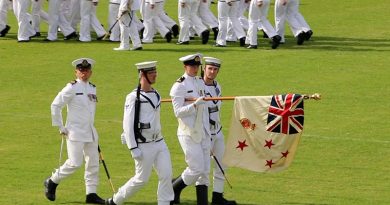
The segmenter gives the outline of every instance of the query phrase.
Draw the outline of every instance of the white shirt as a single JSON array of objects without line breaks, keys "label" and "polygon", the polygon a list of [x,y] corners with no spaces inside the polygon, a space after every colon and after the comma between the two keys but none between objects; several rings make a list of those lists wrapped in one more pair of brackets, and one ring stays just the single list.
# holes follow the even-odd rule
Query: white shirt
[{"label": "white shirt", "polygon": [[51,105],[52,125],[55,126],[63,126],[62,110],[65,105],[67,106],[67,117],[65,126],[69,132],[68,134],[68,138],[73,141],[90,142],[98,140],[98,135],[95,127],[94,126],[94,120],[96,108],[97,99],[96,92],[96,86],[91,83],[82,81],[78,79],[67,84],[58,94],[55,98]]}]

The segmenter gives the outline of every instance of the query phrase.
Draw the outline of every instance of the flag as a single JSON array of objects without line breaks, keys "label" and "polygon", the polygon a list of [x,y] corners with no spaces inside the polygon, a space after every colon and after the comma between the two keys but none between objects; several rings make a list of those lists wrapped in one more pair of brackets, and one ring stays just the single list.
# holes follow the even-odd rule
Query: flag
[{"label": "flag", "polygon": [[296,94],[288,94],[284,95],[264,96],[238,97],[235,98],[230,129],[223,160],[224,164],[229,167],[238,167],[258,172],[277,172],[286,169],[291,163],[294,157],[303,130],[304,118],[303,96]]}]

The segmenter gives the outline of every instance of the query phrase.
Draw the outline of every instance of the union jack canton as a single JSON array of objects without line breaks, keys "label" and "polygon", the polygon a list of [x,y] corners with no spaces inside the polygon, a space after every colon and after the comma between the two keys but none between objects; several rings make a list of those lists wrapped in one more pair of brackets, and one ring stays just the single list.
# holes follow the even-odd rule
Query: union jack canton
[{"label": "union jack canton", "polygon": [[303,130],[304,118],[304,109],[303,96],[296,94],[288,94],[286,95],[277,95],[273,96],[270,104],[268,112],[267,125],[266,130],[270,132],[280,133],[287,134],[295,134],[300,132]]}]

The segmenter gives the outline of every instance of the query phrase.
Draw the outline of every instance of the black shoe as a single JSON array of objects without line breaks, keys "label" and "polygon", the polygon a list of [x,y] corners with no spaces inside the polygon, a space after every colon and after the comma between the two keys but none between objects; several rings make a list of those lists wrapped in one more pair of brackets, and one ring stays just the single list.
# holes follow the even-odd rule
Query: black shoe
[{"label": "black shoe", "polygon": [[298,45],[302,45],[304,42],[305,38],[305,34],[302,30],[302,32],[298,34],[297,39],[297,43]]},{"label": "black shoe", "polygon": [[207,43],[209,39],[209,34],[210,34],[209,30],[206,30],[201,33],[202,40],[202,44],[207,44]]},{"label": "black shoe", "polygon": [[101,198],[95,193],[89,193],[91,194],[86,195],[86,203],[89,204],[105,204],[105,200],[104,200]]},{"label": "black shoe", "polygon": [[240,45],[242,47],[246,46],[245,45],[246,37],[243,37],[239,39]]},{"label": "black shoe", "polygon": [[219,32],[219,28],[217,27],[213,27],[215,28],[212,28],[214,36],[214,40],[216,40]]},{"label": "black shoe", "polygon": [[45,193],[46,198],[50,200],[51,201],[55,201],[56,195],[55,196],[56,192],[56,189],[58,185],[59,184],[54,183],[50,178],[48,178],[44,181]]},{"label": "black shoe", "polygon": [[308,30],[310,31],[305,32],[305,40],[308,40],[306,41],[310,40],[311,36],[313,35],[313,31],[312,30]]},{"label": "black shoe", "polygon": [[246,47],[248,49],[257,49],[257,45],[248,45],[250,46]]},{"label": "black shoe", "polygon": [[172,38],[172,33],[169,31],[165,36],[166,41],[169,43],[171,42]]},{"label": "black shoe", "polygon": [[268,34],[264,32],[264,29],[263,31],[263,38],[268,39],[270,37],[267,35]]},{"label": "black shoe", "polygon": [[76,33],[77,32],[72,32],[72,33],[64,37],[64,40],[69,40],[75,38],[77,38],[78,37]]},{"label": "black shoe", "polygon": [[189,43],[189,41],[180,41],[175,44],[179,45],[188,45]]},{"label": "black shoe", "polygon": [[236,201],[232,200],[228,200],[223,197],[223,193],[213,192],[211,205],[235,205],[237,204]]},{"label": "black shoe", "polygon": [[0,37],[3,37],[7,34],[11,27],[8,25],[6,25],[4,29],[0,32]]},{"label": "black shoe", "polygon": [[278,35],[275,36],[271,38],[272,40],[272,47],[271,45],[272,49],[275,49],[280,45],[281,37]]},{"label": "black shoe", "polygon": [[41,36],[41,33],[40,32],[36,32],[33,36],[30,36],[30,38],[39,37]]},{"label": "black shoe", "polygon": [[213,46],[216,47],[226,47],[226,45],[222,45],[217,43]]},{"label": "black shoe", "polygon": [[105,204],[106,205],[116,205],[113,200],[113,198],[108,198],[110,199],[106,199]]},{"label": "black shoe", "polygon": [[179,32],[179,28],[177,24],[173,25],[172,28],[173,36],[176,38],[178,36]]},{"label": "black shoe", "polygon": [[98,42],[99,41],[104,40],[102,39],[106,36],[105,35],[101,35],[103,36],[97,37]]},{"label": "black shoe", "polygon": [[196,188],[197,204],[198,205],[207,205],[208,203],[208,187],[205,185],[197,185]]},{"label": "black shoe", "polygon": [[54,42],[56,40],[51,40],[46,38],[42,41],[47,42]]},{"label": "black shoe", "polygon": [[177,177],[177,178],[172,180],[172,182],[174,193],[174,200],[169,204],[180,204],[180,195],[182,190],[187,186],[184,182],[181,176]]},{"label": "black shoe", "polygon": [[129,50],[134,51],[139,50],[143,50],[143,47],[141,45],[140,47],[132,48]]}]

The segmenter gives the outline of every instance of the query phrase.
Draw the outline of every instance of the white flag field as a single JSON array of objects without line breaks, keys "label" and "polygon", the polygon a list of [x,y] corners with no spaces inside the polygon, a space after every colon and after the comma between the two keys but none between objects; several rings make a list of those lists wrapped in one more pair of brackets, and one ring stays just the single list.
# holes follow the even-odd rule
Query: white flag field
[{"label": "white flag field", "polygon": [[238,167],[258,172],[276,172],[284,170],[291,164],[297,149],[303,129],[304,117],[303,96],[298,94],[286,94],[286,95],[238,97],[235,98],[229,134],[223,159],[223,163],[229,167]]}]

